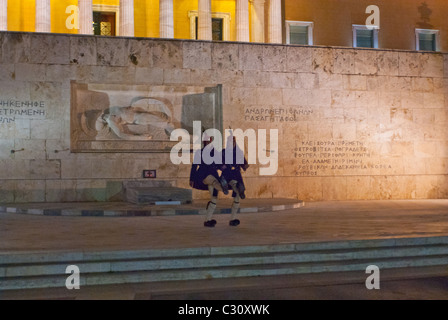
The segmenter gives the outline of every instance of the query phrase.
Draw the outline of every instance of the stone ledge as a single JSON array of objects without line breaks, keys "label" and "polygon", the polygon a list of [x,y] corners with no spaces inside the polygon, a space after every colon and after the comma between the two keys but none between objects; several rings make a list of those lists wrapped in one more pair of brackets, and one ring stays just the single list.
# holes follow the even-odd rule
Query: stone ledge
[{"label": "stone ledge", "polygon": [[[42,203],[36,204],[33,208],[33,204],[26,204],[22,205],[18,204],[4,205],[0,205],[0,212],[49,216],[82,216],[86,217],[90,216],[101,217],[127,217],[150,216],[200,215],[205,215],[206,211],[205,209],[206,201],[201,201],[183,205],[151,205],[126,207],[126,203],[104,203],[103,208],[97,203],[63,203],[59,204],[53,203],[47,205]],[[267,204],[255,199],[251,199],[254,204],[245,204],[239,209],[239,213],[250,213],[273,212],[300,208],[304,206],[305,202],[301,200],[297,200],[285,199],[284,204],[277,204],[282,200],[277,200],[275,204]],[[214,214],[230,214],[231,210],[231,203],[229,203],[219,205]],[[260,202],[259,206],[255,205],[256,202]],[[95,208],[88,208],[89,206]]]}]

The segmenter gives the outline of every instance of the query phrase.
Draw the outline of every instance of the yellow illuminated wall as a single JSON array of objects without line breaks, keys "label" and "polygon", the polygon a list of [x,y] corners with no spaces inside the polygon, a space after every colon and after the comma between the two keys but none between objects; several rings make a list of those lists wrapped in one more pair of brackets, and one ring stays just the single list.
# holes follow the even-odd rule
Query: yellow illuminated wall
[{"label": "yellow illuminated wall", "polygon": [[415,28],[440,30],[442,51],[448,50],[448,44],[446,38],[448,31],[448,21],[445,16],[448,11],[448,0],[374,0],[337,0],[285,0],[285,20],[300,21],[314,21],[314,44],[319,45],[342,46],[351,47],[353,42],[352,24],[365,24],[366,19],[369,15],[364,12],[369,5],[377,5],[380,10],[380,28],[378,37],[380,48],[415,50]]},{"label": "yellow illuminated wall", "polygon": [[[134,11],[135,37],[159,37],[159,0],[134,0]],[[14,31],[35,32],[35,0],[8,0],[8,30]],[[190,39],[190,20],[187,12],[198,10],[198,0],[173,0],[174,16],[174,37],[181,39]],[[71,13],[66,13],[66,8],[71,5],[77,5],[79,0],[51,0],[51,31],[55,33],[78,33],[77,29],[67,29],[66,22]],[[230,40],[235,40],[235,0],[212,0],[212,12],[231,14],[230,29]],[[119,6],[119,0],[93,0],[93,5],[98,5]]]},{"label": "yellow illuminated wall", "polygon": [[174,24],[175,28],[174,33],[175,38],[184,39],[190,39],[190,21],[188,15],[188,11],[193,11],[191,10],[198,11],[198,1],[184,0],[173,0],[174,12]]},{"label": "yellow illuminated wall", "polygon": [[232,41],[236,40],[236,28],[235,24],[236,18],[235,19],[236,1],[234,0],[218,0],[216,1],[212,1],[212,12],[227,13],[231,13],[230,28],[230,41]]},{"label": "yellow illuminated wall", "polygon": [[[35,32],[35,0],[8,0],[8,10],[7,14],[8,18],[8,30],[13,31]],[[66,21],[70,14],[66,14],[66,8],[71,5],[78,5],[78,0],[53,0],[50,2],[51,10],[51,31],[55,33],[78,33],[77,29],[68,29],[66,26]],[[92,4],[113,5],[118,6],[120,0],[94,0]]]},{"label": "yellow illuminated wall", "polygon": [[[190,19],[188,15],[189,11],[198,11],[198,0],[174,0],[173,4],[174,6],[174,14],[175,38],[184,39],[190,39]],[[213,0],[211,9],[213,13],[231,13],[230,30],[230,39],[231,41],[236,39],[235,22],[235,0]]]},{"label": "yellow illuminated wall", "polygon": [[7,13],[8,19],[8,30],[13,31],[20,31],[31,32],[35,31],[35,0],[9,0]]},{"label": "yellow illuminated wall", "polygon": [[159,37],[159,0],[134,0],[134,13],[135,37]]},{"label": "yellow illuminated wall", "polygon": [[52,32],[57,33],[78,33],[78,30],[74,29],[67,29],[66,24],[67,18],[71,15],[66,13],[66,8],[71,5],[77,5],[79,1],[75,0],[60,0],[54,1],[55,0],[51,1],[51,28]]},{"label": "yellow illuminated wall", "polygon": [[119,0],[93,0],[93,4],[102,5],[113,5],[118,6],[119,4]]}]

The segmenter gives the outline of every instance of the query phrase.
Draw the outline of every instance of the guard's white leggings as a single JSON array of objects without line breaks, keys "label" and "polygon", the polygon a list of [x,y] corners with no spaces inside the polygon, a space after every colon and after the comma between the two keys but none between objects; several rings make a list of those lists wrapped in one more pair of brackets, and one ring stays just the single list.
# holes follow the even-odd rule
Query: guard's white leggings
[{"label": "guard's white leggings", "polygon": [[234,220],[236,217],[240,204],[240,198],[241,200],[237,187],[237,181],[235,180],[231,180],[229,183],[229,184],[233,190],[236,194],[236,195],[234,198],[234,200],[231,209],[231,216],[230,220]]},{"label": "guard's white leggings", "polygon": [[216,208],[218,197],[213,195],[214,188],[215,189],[219,191],[223,191],[222,187],[218,180],[213,176],[212,175],[208,175],[203,181],[203,183],[207,185],[210,195],[210,201],[207,206],[206,211],[207,209],[206,214],[205,221],[209,221],[211,220],[213,215]]},{"label": "guard's white leggings", "polygon": [[[210,175],[203,180],[204,184],[208,185],[208,189],[210,194],[210,201],[207,206],[206,211],[205,221],[209,221],[211,220],[217,205],[218,198],[212,194],[215,188],[219,191],[222,191],[222,187],[218,180],[214,176]],[[230,220],[234,220],[238,212],[240,205],[240,196],[237,187],[237,180],[230,180],[229,184],[236,195],[233,199],[231,210],[231,215]]]}]

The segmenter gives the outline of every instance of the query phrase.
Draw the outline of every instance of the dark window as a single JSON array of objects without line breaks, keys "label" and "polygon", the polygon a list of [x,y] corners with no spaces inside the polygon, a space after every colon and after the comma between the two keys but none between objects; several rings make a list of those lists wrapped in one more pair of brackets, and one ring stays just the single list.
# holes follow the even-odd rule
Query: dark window
[{"label": "dark window", "polygon": [[436,51],[436,34],[432,33],[419,33],[419,50],[430,51]]},{"label": "dark window", "polygon": [[356,30],[356,37],[357,47],[374,48],[374,34],[373,30]]},{"label": "dark window", "polygon": [[113,12],[93,12],[93,21],[94,35],[111,36],[115,36],[116,34],[116,14]]},{"label": "dark window", "polygon": [[309,43],[308,30],[309,26],[297,26],[291,25],[290,28],[290,44],[297,44],[308,45]]},{"label": "dark window", "polygon": [[216,41],[222,41],[223,39],[223,19],[221,18],[212,18],[212,39]]},{"label": "dark window", "polygon": [[[221,18],[212,18],[212,40],[218,41],[222,41],[223,39],[223,19]],[[198,38],[198,17],[196,17],[195,20],[195,34],[197,40]]]}]

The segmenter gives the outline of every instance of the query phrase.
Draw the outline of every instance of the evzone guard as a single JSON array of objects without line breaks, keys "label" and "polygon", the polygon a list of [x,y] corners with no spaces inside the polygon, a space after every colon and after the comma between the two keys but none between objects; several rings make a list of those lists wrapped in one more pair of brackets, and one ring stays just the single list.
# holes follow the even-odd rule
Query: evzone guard
[{"label": "evzone guard", "polygon": [[[201,150],[196,151],[190,173],[190,187],[200,190],[208,190],[210,194],[210,200],[207,205],[206,210],[206,217],[204,223],[204,227],[214,227],[217,222],[212,217],[216,208],[218,197],[218,192],[220,191],[228,195],[228,183],[219,175],[218,170],[222,170],[222,165],[213,162],[209,164],[204,161],[204,157],[201,156],[205,148],[212,142],[212,138],[205,135],[203,139],[204,145]],[[213,148],[210,151],[210,156],[213,158],[218,151]]]},{"label": "evzone guard", "polygon": [[[210,200],[207,205],[206,210],[206,215],[204,223],[204,227],[214,227],[217,222],[212,218],[217,205],[219,191],[223,192],[226,196],[229,192],[229,184],[232,189],[233,204],[231,210],[231,217],[229,223],[230,226],[237,226],[241,223],[236,217],[240,204],[240,200],[245,198],[245,188],[241,173],[241,169],[246,170],[249,166],[245,158],[241,164],[238,164],[238,157],[240,150],[237,146],[233,136],[231,142],[227,144],[227,148],[219,155],[217,150],[213,148],[210,149],[210,157],[215,159],[221,156],[224,164],[216,164],[214,161],[209,164],[204,161],[204,157],[201,157],[205,148],[212,142],[212,137],[204,136],[204,147],[196,152],[190,174],[190,187],[200,190],[208,190],[210,194]],[[220,176],[218,170],[222,172]]]},{"label": "evzone guard", "polygon": [[[224,162],[222,174],[234,192],[232,192],[233,201],[231,209],[231,216],[230,220],[229,225],[236,226],[240,224],[240,221],[236,218],[239,208],[241,199],[245,199],[245,187],[243,179],[241,173],[242,168],[245,172],[249,166],[249,165],[241,150],[237,146],[235,136],[230,136],[228,141],[227,146],[223,153],[223,160]],[[241,157],[243,161],[239,161]]]}]

